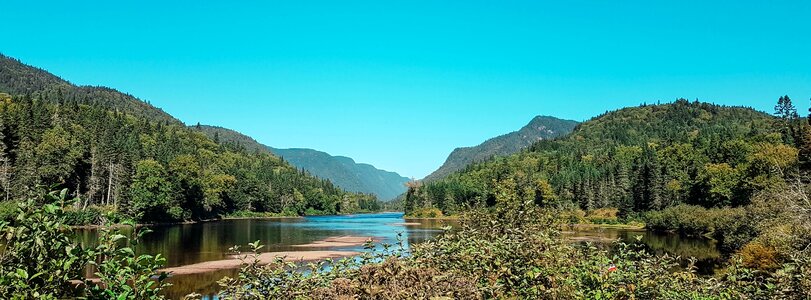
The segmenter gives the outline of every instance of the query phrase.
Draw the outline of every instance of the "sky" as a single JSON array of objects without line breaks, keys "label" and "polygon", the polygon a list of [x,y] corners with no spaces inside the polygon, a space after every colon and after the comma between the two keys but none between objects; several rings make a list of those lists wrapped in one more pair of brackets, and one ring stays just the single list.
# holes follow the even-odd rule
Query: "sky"
[{"label": "sky", "polygon": [[519,129],[538,114],[582,121],[609,110],[646,103],[669,102],[681,97],[729,105],[745,105],[770,113],[780,95],[790,95],[802,114],[808,108],[811,89],[811,1],[478,1],[474,0],[452,1],[57,1],[3,0],[1,7],[0,52],[49,71],[76,84],[109,86],[147,101],[189,124],[212,124],[237,130],[277,148],[309,147],[419,179],[438,168],[455,147],[476,145],[491,137]]}]

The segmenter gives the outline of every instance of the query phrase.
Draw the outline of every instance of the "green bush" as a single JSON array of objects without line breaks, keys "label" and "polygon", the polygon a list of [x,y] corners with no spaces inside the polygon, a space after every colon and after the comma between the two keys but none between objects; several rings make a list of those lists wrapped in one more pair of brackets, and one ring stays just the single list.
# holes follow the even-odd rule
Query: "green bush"
[{"label": "green bush", "polygon": [[[135,255],[135,246],[143,233],[138,230],[132,230],[133,236],[125,236],[118,230],[102,229],[98,247],[87,249],[73,242],[67,223],[68,215],[61,207],[68,207],[76,200],[68,198],[66,189],[20,203],[14,213],[15,217],[11,221],[0,220],[0,242],[3,246],[0,258],[0,299],[64,299],[69,298],[92,299],[163,299],[159,292],[168,285],[164,282],[166,274],[156,274],[165,260],[159,256]],[[84,271],[90,266],[95,266],[100,283],[85,279]]]},{"label": "green bush", "polygon": [[0,201],[0,221],[11,221],[15,216],[17,209],[17,205],[15,202],[9,201]]},{"label": "green bush", "polygon": [[94,206],[91,206],[84,209],[73,209],[65,211],[65,224],[73,226],[90,225],[100,225],[103,219],[103,215],[100,209]]},{"label": "green bush", "polygon": [[440,210],[436,208],[421,208],[409,213],[408,217],[419,218],[437,218],[442,217],[444,216],[441,210]]},{"label": "green bush", "polygon": [[703,207],[690,205],[678,205],[659,211],[653,211],[645,214],[644,219],[647,228],[657,231],[673,231],[684,235],[699,236],[712,232],[714,226],[712,213]]}]

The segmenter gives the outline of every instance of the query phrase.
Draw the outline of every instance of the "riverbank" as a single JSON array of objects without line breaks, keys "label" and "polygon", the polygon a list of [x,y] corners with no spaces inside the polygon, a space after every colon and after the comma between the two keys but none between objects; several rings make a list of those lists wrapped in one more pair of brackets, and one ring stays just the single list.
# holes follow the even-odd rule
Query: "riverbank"
[{"label": "riverbank", "polygon": [[[360,255],[361,253],[357,251],[327,250],[304,250],[300,251],[282,251],[261,253],[255,256],[251,254],[233,255],[228,259],[207,261],[186,265],[161,269],[159,272],[164,272],[174,275],[181,275],[198,274],[230,269],[236,269],[241,267],[245,263],[252,263],[256,262],[260,265],[266,265],[274,262],[281,258],[284,262],[297,262],[318,261],[327,259],[342,258]],[[305,244],[291,245],[295,248],[324,248],[329,249],[361,246],[369,242],[380,242],[379,238],[367,236],[334,236]]]},{"label": "riverbank", "polygon": [[576,224],[571,224],[561,226],[567,228],[571,228],[577,230],[605,229],[618,229],[640,231],[646,231],[645,224],[638,223],[618,224],[603,224],[581,223]]},{"label": "riverbank", "polygon": [[256,262],[260,265],[266,265],[275,262],[280,258],[285,262],[297,262],[318,261],[322,260],[355,256],[360,254],[360,252],[352,251],[285,251],[281,252],[272,252],[262,253],[256,256],[247,255],[233,256],[229,259],[203,262],[199,263],[162,269],[157,272],[165,272],[171,275],[183,275],[198,274],[230,269],[238,269],[245,263],[251,263]]}]

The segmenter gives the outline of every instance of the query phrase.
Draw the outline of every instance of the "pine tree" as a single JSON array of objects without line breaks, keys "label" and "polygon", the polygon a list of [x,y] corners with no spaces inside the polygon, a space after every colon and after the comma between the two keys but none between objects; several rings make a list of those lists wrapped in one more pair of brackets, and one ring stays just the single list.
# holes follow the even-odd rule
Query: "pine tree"
[{"label": "pine tree", "polygon": [[785,95],[778,98],[778,103],[775,107],[775,115],[779,118],[777,121],[778,127],[783,136],[784,140],[787,144],[791,144],[795,145],[799,138],[797,134],[796,122],[799,118],[796,108],[793,104],[789,96]]}]

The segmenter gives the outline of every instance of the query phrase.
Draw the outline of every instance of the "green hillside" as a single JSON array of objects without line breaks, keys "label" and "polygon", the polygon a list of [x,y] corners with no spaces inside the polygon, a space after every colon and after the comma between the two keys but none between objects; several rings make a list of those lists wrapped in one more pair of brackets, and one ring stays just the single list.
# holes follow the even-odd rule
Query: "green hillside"
[{"label": "green hillside", "polygon": [[516,153],[538,141],[551,139],[568,134],[577,125],[577,121],[564,120],[547,116],[537,116],[529,123],[517,131],[502,135],[488,140],[479,145],[471,147],[463,147],[455,149],[449,156],[441,167],[426,177],[423,181],[430,181],[443,178],[454,172],[458,171],[475,162],[481,162],[496,156],[504,156]]},{"label": "green hillside", "polygon": [[91,86],[77,86],[44,70],[24,64],[16,59],[0,54],[0,91],[13,95],[26,95],[32,98],[56,104],[67,102],[72,102],[94,106],[113,111],[121,111],[133,116],[146,118],[153,121],[159,121],[177,124],[182,123],[167,113],[135,97],[107,87]]},{"label": "green hillside", "polygon": [[263,145],[251,138],[238,132],[221,127],[200,125],[192,127],[200,130],[213,139],[238,145],[252,152],[270,152],[281,157],[287,162],[298,168],[302,169],[315,176],[329,180],[340,188],[353,192],[373,194],[383,201],[392,200],[406,191],[405,183],[410,180],[396,173],[378,169],[368,164],[357,163],[351,158],[340,156],[333,156],[327,153],[315,150],[299,148],[291,149],[279,149]]},{"label": "green hillside", "polygon": [[74,207],[72,223],[97,223],[131,218],[143,222],[166,222],[209,219],[239,211],[248,211],[288,215],[359,212],[377,209],[378,203],[373,196],[346,192],[326,180],[313,177],[269,153],[257,153],[229,144],[215,142],[204,134],[188,128],[172,117],[144,102],[111,89],[76,87],[42,70],[27,66],[13,59],[2,57],[0,61],[0,170],[0,189],[3,203],[23,199],[38,189],[67,188],[83,200]]},{"label": "green hillside", "polygon": [[525,151],[473,165],[440,181],[432,182],[410,190],[404,206],[410,213],[421,208],[437,208],[448,214],[456,213],[468,206],[489,206],[504,188],[515,190],[524,198],[542,204],[576,207],[586,210],[601,208],[619,208],[621,213],[626,215],[651,210],[657,210],[680,204],[695,204],[707,207],[738,206],[747,204],[755,192],[783,182],[782,176],[796,167],[797,149],[784,143],[784,138],[775,126],[775,117],[745,107],[728,107],[679,99],[675,103],[627,108],[605,114],[578,125],[572,133],[564,138],[537,142]]}]

